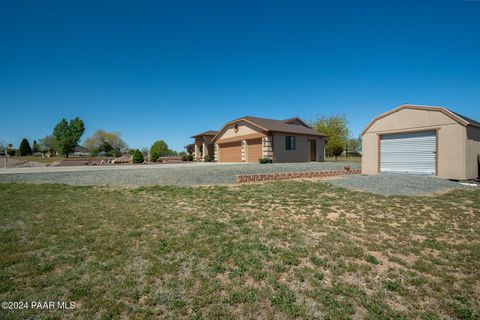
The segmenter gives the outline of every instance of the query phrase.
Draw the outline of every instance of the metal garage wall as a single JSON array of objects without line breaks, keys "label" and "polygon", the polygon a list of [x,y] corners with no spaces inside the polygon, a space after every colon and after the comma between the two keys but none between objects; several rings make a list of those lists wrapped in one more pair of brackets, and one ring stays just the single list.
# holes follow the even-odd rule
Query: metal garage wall
[{"label": "metal garage wall", "polygon": [[381,135],[380,140],[380,172],[400,172],[420,174],[436,174],[436,154],[437,144],[436,131],[424,131],[420,132],[392,134]]}]

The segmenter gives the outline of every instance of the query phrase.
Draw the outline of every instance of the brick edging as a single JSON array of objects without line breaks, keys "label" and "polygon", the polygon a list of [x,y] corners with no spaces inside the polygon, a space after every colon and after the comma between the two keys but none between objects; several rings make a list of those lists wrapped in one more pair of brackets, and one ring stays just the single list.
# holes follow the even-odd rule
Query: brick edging
[{"label": "brick edging", "polygon": [[276,173],[245,174],[241,175],[236,175],[236,179],[237,183],[268,181],[284,180],[289,179],[307,178],[328,177],[340,175],[355,174],[360,174],[362,170],[358,169],[353,169],[349,170],[342,170],[320,171],[292,172]]}]

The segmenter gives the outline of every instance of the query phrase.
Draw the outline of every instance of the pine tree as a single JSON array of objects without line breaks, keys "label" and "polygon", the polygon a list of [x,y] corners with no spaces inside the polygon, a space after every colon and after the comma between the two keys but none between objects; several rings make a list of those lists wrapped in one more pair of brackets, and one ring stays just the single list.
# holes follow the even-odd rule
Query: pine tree
[{"label": "pine tree", "polygon": [[25,138],[23,138],[20,144],[19,151],[20,156],[25,156],[30,155],[32,154],[32,150],[28,140]]}]

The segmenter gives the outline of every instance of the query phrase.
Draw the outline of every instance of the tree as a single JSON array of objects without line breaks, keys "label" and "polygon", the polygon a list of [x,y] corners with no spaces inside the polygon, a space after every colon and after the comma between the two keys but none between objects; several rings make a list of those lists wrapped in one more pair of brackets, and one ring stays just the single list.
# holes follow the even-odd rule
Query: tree
[{"label": "tree", "polygon": [[25,156],[30,155],[32,154],[32,150],[28,140],[25,138],[23,138],[20,144],[19,151],[20,156]]},{"label": "tree", "polygon": [[361,136],[357,137],[359,138],[350,138],[348,141],[347,147],[347,151],[348,151],[354,154],[354,155],[358,155],[360,153],[361,147]]},{"label": "tree", "polygon": [[56,152],[56,141],[54,136],[52,135],[48,135],[43,138],[39,140],[40,144],[41,151],[44,152],[48,153],[52,156],[54,156]]},{"label": "tree", "polygon": [[113,154],[118,157],[121,153],[121,151],[127,148],[127,144],[121,139],[121,134],[118,132],[107,132],[103,130],[96,130],[90,137],[85,140],[84,145],[93,154],[97,154],[102,151],[108,154]]},{"label": "tree", "polygon": [[142,163],[144,162],[144,158],[142,152],[140,150],[136,149],[133,153],[132,160],[133,163]]},{"label": "tree", "polygon": [[338,116],[322,117],[317,117],[317,119],[311,122],[310,121],[310,126],[315,129],[315,130],[324,134],[327,136],[327,143],[325,148],[327,155],[332,156],[332,154],[336,158],[343,152],[346,145],[348,141],[349,136],[348,121],[344,115],[336,115]]},{"label": "tree", "polygon": [[60,153],[64,154],[68,159],[68,154],[74,151],[75,148],[78,144],[82,135],[83,135],[85,129],[83,121],[77,117],[69,122],[68,123],[66,119],[62,119],[55,127],[53,131],[53,135],[56,141],[56,147]]},{"label": "tree", "polygon": [[163,140],[159,140],[155,142],[151,145],[150,152],[150,157],[152,161],[155,161],[159,156],[170,155],[174,155],[175,151],[169,149],[167,143]]},{"label": "tree", "polygon": [[34,140],[32,146],[32,153],[36,153],[42,151],[39,149],[41,149],[39,144],[38,144],[36,140]]}]

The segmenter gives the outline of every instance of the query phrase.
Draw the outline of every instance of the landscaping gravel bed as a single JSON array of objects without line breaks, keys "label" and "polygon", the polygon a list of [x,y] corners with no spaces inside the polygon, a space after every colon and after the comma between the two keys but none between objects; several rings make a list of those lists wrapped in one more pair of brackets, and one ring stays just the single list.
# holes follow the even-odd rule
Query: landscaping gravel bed
[{"label": "landscaping gravel bed", "polygon": [[413,175],[399,174],[380,174],[376,175],[355,175],[347,176],[334,180],[330,180],[327,182],[334,185],[351,189],[387,195],[425,195],[434,193],[447,191],[452,189],[467,188],[471,189],[476,187],[466,187],[457,182],[437,178],[430,176]]},{"label": "landscaping gravel bed", "polygon": [[128,169],[124,166],[120,168],[110,167],[103,167],[88,169],[81,167],[77,171],[71,168],[64,172],[57,172],[55,168],[47,168],[42,172],[14,173],[8,174],[8,169],[0,173],[0,182],[59,183],[74,185],[101,185],[124,186],[169,185],[188,186],[236,183],[235,176],[239,174],[267,173],[336,170],[342,169],[347,165],[353,168],[360,168],[359,164],[339,162],[312,162],[310,163],[258,164],[217,164],[207,163],[176,165],[162,165],[138,166]]}]

